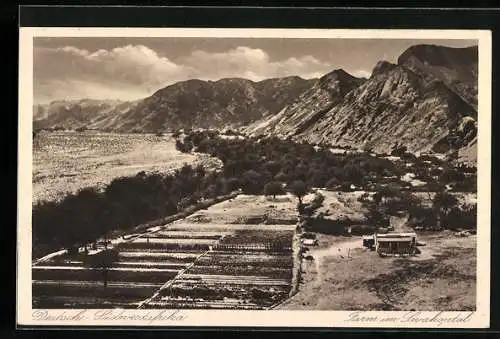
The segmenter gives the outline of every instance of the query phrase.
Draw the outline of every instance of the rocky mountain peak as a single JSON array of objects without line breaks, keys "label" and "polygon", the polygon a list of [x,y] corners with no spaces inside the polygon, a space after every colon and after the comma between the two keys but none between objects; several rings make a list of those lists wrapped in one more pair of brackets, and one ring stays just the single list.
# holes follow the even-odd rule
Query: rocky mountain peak
[{"label": "rocky mountain peak", "polygon": [[387,61],[379,61],[377,63],[372,71],[371,77],[373,77],[377,75],[382,73],[386,73],[398,66],[394,64]]},{"label": "rocky mountain peak", "polygon": [[440,80],[448,87],[474,108],[477,109],[478,47],[476,46],[461,48],[456,48],[433,45],[418,45],[408,48],[398,59],[398,64],[407,68],[418,74],[429,81]]},{"label": "rocky mountain peak", "polygon": [[410,59],[415,58],[428,65],[439,66],[450,66],[454,64],[470,65],[478,62],[478,47],[474,46],[462,48],[457,48],[425,44],[418,45],[415,45],[410,47],[401,54],[397,62],[400,66],[406,64]]},{"label": "rocky mountain peak", "polygon": [[365,80],[353,76],[342,69],[336,69],[323,76],[318,80],[318,86],[323,90],[328,92],[332,95],[344,95],[348,92],[354,87],[358,85]]}]

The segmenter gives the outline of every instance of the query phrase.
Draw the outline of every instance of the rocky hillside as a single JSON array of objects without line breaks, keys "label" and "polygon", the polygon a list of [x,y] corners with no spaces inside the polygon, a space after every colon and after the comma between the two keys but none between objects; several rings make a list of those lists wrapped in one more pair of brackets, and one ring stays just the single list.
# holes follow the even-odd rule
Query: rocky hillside
[{"label": "rocky hillside", "polygon": [[84,99],[80,100],[66,100],[54,101],[48,104],[39,104],[34,106],[34,128],[51,128],[76,129],[84,126],[89,128],[94,127],[105,128],[110,126],[109,122],[119,120],[120,115],[136,105],[136,102],[127,102],[115,100],[102,100]]},{"label": "rocky hillside", "polygon": [[311,86],[312,81],[296,77],[287,77],[256,82],[239,78],[230,78],[212,81],[191,80],[174,84],[158,91],[150,97],[143,100],[137,107],[123,115],[121,122],[117,127],[120,131],[136,130],[145,131],[154,131],[160,129],[199,128],[209,128],[236,127],[248,124],[266,116],[273,115],[285,107],[304,91]]},{"label": "rocky hillside", "polygon": [[[469,48],[457,49],[438,46],[418,45],[410,48],[399,57],[397,65],[382,60],[375,66],[369,79],[357,79],[340,70],[336,70],[325,76],[294,103],[285,108],[276,116],[259,121],[246,128],[246,132],[252,134],[272,134],[315,143],[362,148],[384,153],[388,152],[397,144],[406,146],[411,152],[429,152],[450,153],[464,147],[468,147],[468,157],[475,157],[473,138],[476,132],[475,123],[477,119],[477,48]],[[465,120],[472,123],[467,124],[467,133],[462,133],[460,129]]]},{"label": "rocky hillside", "polygon": [[291,105],[287,106],[277,114],[271,117],[262,119],[255,123],[244,129],[248,133],[255,133],[262,134],[273,133],[282,137],[287,137],[302,133],[311,127],[323,118],[328,111],[337,104],[341,102],[346,94],[364,82],[367,79],[360,79],[352,76],[341,69],[337,69],[325,75],[305,92],[297,98]]},{"label": "rocky hillside", "polygon": [[306,80],[299,77],[286,77],[284,78],[268,79],[258,82],[237,78],[228,78],[215,81],[190,80],[177,83],[159,90],[151,96],[134,102],[113,102],[90,100],[85,100],[70,102],[55,102],[45,106],[38,106],[34,108],[35,124],[40,127],[52,127],[77,128],[83,126],[94,129],[100,129],[124,132],[152,132],[183,128],[215,128],[232,126],[237,127],[276,113],[288,105],[317,80]]},{"label": "rocky hillside", "polygon": [[406,50],[398,59],[398,65],[403,65],[408,68],[429,80],[436,79],[443,81],[448,87],[459,95],[472,106],[477,109],[477,92],[478,70],[478,46],[463,48],[451,48],[442,46],[428,45],[417,45]]}]

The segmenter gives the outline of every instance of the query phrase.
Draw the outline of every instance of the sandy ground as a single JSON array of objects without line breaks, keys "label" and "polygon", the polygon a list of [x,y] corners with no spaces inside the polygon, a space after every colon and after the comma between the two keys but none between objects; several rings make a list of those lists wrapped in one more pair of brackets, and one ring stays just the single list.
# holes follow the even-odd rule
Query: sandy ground
[{"label": "sandy ground", "polygon": [[297,220],[297,198],[289,194],[275,197],[275,199],[271,197],[239,194],[237,197],[209,207],[208,209],[199,211],[182,221],[185,223],[200,223],[223,224],[261,224],[267,221],[273,224],[277,224],[288,223],[295,224]]},{"label": "sandy ground", "polygon": [[419,239],[425,241],[426,246],[420,247],[422,253],[409,259],[401,258],[380,258],[376,253],[362,247],[362,237],[345,237],[322,235],[318,236],[319,246],[311,249],[307,254],[313,256],[313,261],[302,260],[302,281],[297,294],[282,304],[276,309],[325,310],[419,310],[423,311],[442,310],[469,310],[475,308],[476,268],[476,257],[475,252],[476,236],[456,237],[451,231],[430,235],[420,235]]},{"label": "sandy ground", "polygon": [[316,214],[323,213],[332,218],[342,219],[340,218],[348,217],[353,220],[364,219],[364,214],[366,210],[360,201],[358,201],[359,197],[364,193],[363,191],[349,192],[328,191],[323,189],[316,190],[325,197],[323,204],[317,211]]},{"label": "sandy ground", "polygon": [[131,134],[52,132],[41,134],[33,146],[33,202],[41,200],[55,200],[70,192],[75,192],[82,187],[96,186],[101,187],[107,184],[117,177],[134,175],[141,171],[152,172],[168,172],[181,166],[185,163],[206,163],[213,159],[207,156],[184,154],[175,149],[175,141],[169,136],[163,136]]}]

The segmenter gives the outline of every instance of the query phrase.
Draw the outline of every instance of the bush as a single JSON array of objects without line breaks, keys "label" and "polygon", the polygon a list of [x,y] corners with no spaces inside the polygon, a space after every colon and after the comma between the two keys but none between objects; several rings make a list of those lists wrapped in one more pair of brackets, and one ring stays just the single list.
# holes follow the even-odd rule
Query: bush
[{"label": "bush", "polygon": [[276,181],[270,181],[272,182],[268,182],[264,187],[264,194],[270,196],[268,195],[272,195],[275,200],[276,196],[277,195],[281,195],[285,193],[285,192],[281,183]]},{"label": "bush", "polygon": [[299,202],[299,206],[303,205],[302,204],[302,199],[304,195],[306,195],[309,190],[305,183],[303,181],[297,180],[288,185],[287,188],[289,192],[290,192],[298,198]]}]

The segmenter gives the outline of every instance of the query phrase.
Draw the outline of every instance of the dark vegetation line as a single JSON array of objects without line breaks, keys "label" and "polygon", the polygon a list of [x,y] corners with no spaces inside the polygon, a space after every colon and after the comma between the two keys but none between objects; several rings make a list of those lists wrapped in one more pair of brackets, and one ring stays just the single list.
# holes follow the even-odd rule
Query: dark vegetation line
[{"label": "dark vegetation line", "polygon": [[131,177],[123,177],[115,179],[102,191],[98,191],[94,188],[85,188],[57,202],[40,202],[33,207],[32,233],[33,239],[33,256],[37,257],[45,254],[50,251],[75,246],[84,246],[95,241],[109,232],[119,230],[129,230],[141,223],[175,214],[187,207],[195,204],[204,199],[210,199],[229,193],[236,188],[219,173],[206,171],[202,165],[194,167],[186,165],[171,174],[147,174],[143,172]]},{"label": "dark vegetation line", "polygon": [[[221,138],[215,131],[197,131],[188,133],[177,140],[176,147],[182,152],[194,151],[209,154],[220,159],[224,165],[221,171],[207,172],[203,166],[194,167],[186,165],[171,174],[147,174],[143,172],[131,177],[115,178],[102,192],[94,188],[85,188],[57,202],[40,202],[33,207],[32,231],[33,241],[33,254],[35,258],[54,250],[86,245],[113,231],[129,230],[141,223],[173,215],[189,206],[195,205],[204,199],[209,199],[241,189],[245,194],[263,194],[275,196],[290,191],[298,197],[300,207],[302,198],[313,186],[345,191],[352,190],[352,185],[359,189],[378,190],[390,183],[395,190],[409,190],[408,184],[397,179],[406,172],[403,166],[386,159],[372,156],[368,153],[358,154],[334,154],[325,148],[319,149],[313,145],[274,138],[239,138],[229,139]],[[413,162],[412,172],[416,173],[417,178],[427,181],[427,185],[419,189],[427,191],[440,191],[445,184],[453,183],[458,190],[475,192],[475,175],[467,175],[468,168],[458,169],[434,158],[417,158],[402,151],[401,157]]]}]

